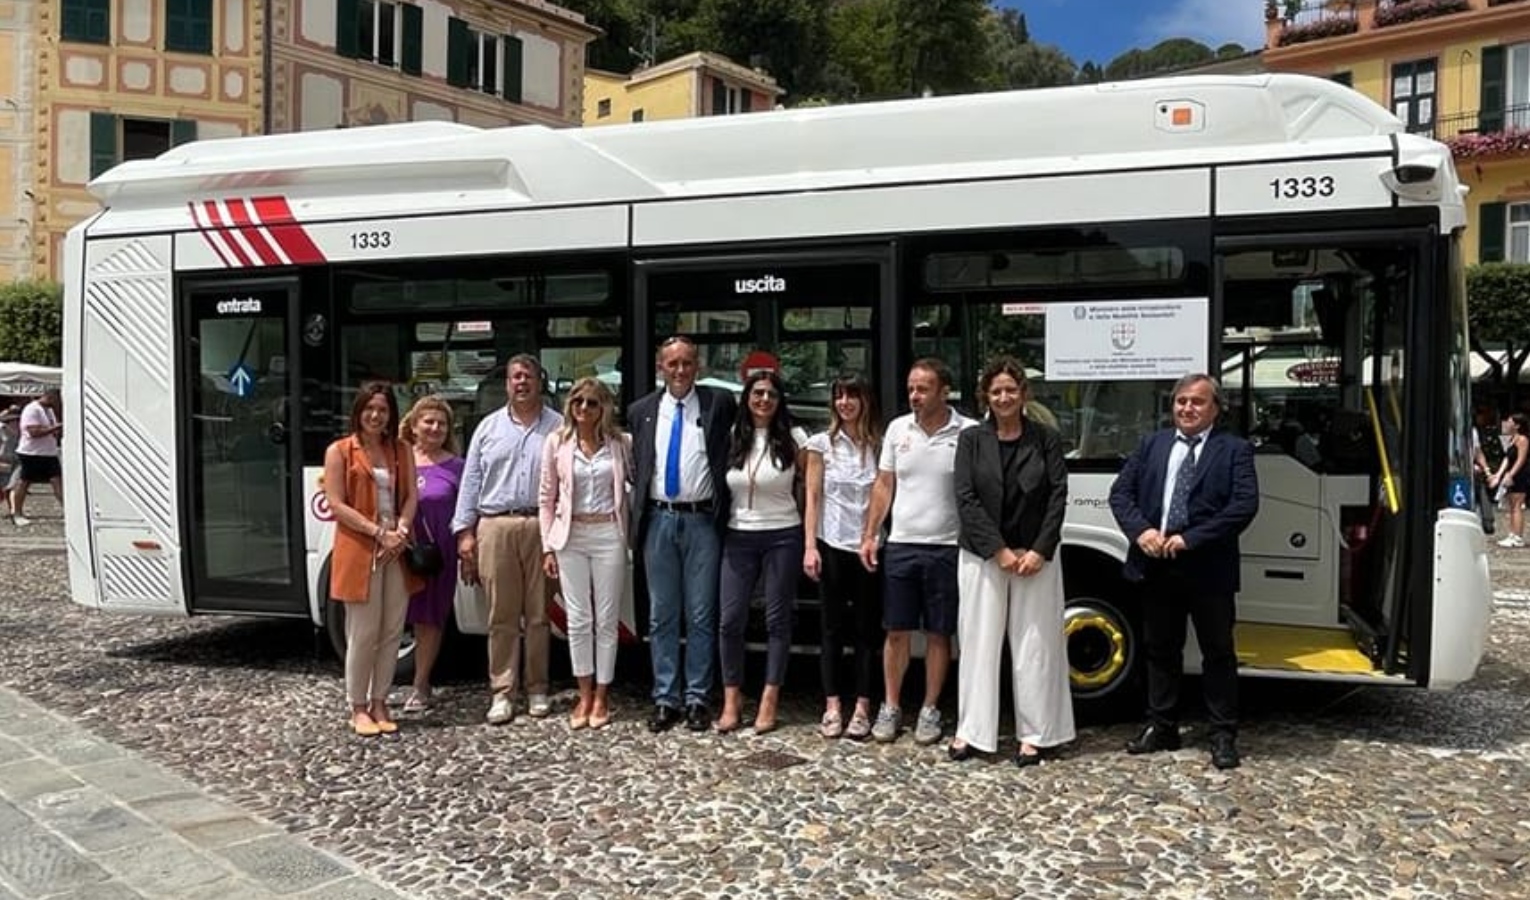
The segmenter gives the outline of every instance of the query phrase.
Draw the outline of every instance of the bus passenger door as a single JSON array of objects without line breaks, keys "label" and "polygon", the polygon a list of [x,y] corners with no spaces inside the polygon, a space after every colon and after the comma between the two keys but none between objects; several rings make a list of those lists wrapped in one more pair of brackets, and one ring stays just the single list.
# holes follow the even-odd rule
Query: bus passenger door
[{"label": "bus passenger door", "polygon": [[237,613],[307,617],[303,528],[297,475],[301,472],[298,388],[301,383],[293,331],[297,281],[279,280],[189,284],[182,294],[186,354],[183,416],[190,425],[182,448],[188,500],[183,511],[190,562],[190,610],[195,613]]}]

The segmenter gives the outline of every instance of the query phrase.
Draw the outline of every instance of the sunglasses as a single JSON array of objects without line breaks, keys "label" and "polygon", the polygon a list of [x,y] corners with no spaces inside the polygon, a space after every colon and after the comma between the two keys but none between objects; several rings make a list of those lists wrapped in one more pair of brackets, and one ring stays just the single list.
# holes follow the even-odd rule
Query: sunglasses
[{"label": "sunglasses", "polygon": [[775,399],[780,396],[775,390],[769,389],[751,389],[750,394],[751,398],[766,399]]},{"label": "sunglasses", "polygon": [[600,400],[590,397],[573,398],[570,402],[571,407],[576,408],[599,408],[601,404]]}]

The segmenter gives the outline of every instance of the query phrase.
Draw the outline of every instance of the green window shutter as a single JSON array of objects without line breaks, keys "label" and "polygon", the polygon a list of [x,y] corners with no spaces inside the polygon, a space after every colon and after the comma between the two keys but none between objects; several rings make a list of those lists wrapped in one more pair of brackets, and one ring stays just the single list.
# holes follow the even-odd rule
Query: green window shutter
[{"label": "green window shutter", "polygon": [[198,137],[197,124],[194,120],[173,120],[170,125],[170,143],[171,147],[195,141]]},{"label": "green window shutter", "polygon": [[338,55],[349,58],[356,58],[360,56],[359,39],[359,7],[358,0],[337,0],[336,37],[336,48]]},{"label": "green window shutter", "polygon": [[169,0],[166,10],[165,47],[168,51],[210,54],[212,50],[212,0]]},{"label": "green window shutter", "polygon": [[1507,220],[1507,203],[1482,203],[1479,208],[1478,217],[1479,243],[1478,262],[1500,262],[1506,260],[1506,250],[1505,235]]},{"label": "green window shutter", "polygon": [[523,43],[519,38],[507,35],[503,38],[504,74],[503,96],[508,102],[521,103],[523,99],[523,70],[524,50]]},{"label": "green window shutter", "polygon": [[468,87],[470,63],[468,55],[470,51],[469,28],[465,21],[451,17],[448,22],[447,77],[448,84],[461,88]]},{"label": "green window shutter", "polygon": [[110,113],[92,112],[90,116],[90,178],[93,180],[113,167],[118,163],[118,117]]},{"label": "green window shutter", "polygon": [[712,104],[711,115],[721,115],[726,114],[727,96],[727,90],[726,86],[722,80],[714,78],[712,81]]},{"label": "green window shutter", "polygon": [[1352,71],[1341,71],[1333,74],[1330,78],[1333,82],[1349,87],[1353,87],[1353,76]]},{"label": "green window shutter", "polygon": [[417,76],[422,74],[423,14],[421,7],[406,4],[402,9],[403,24],[401,69],[404,73]]},{"label": "green window shutter", "polygon": [[741,112],[747,113],[751,111],[752,107],[753,92],[747,89],[740,88],[741,100],[740,106]]},{"label": "green window shutter", "polygon": [[1490,134],[1503,131],[1505,123],[1506,97],[1506,63],[1505,48],[1501,46],[1491,46],[1482,48],[1481,63],[1481,83],[1478,130],[1479,134]]},{"label": "green window shutter", "polygon": [[110,43],[110,0],[61,0],[60,35],[62,40],[74,42]]}]

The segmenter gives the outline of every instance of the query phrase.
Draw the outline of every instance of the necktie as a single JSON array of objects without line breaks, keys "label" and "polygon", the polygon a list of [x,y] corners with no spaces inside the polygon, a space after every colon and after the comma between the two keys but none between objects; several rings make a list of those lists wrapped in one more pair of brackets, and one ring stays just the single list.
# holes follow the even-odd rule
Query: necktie
[{"label": "necktie", "polygon": [[666,497],[672,500],[678,496],[680,491],[681,452],[684,424],[684,402],[676,402],[667,451],[664,486]]},{"label": "necktie", "polygon": [[1187,445],[1187,451],[1177,472],[1165,525],[1165,532],[1172,535],[1183,531],[1188,523],[1188,498],[1196,467],[1195,449],[1202,439],[1200,435],[1192,436],[1181,435],[1177,439]]}]

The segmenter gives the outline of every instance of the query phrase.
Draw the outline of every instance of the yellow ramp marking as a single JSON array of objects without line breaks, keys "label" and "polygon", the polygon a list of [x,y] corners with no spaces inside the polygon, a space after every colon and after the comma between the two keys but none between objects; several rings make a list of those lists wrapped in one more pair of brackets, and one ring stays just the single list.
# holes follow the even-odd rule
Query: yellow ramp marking
[{"label": "yellow ramp marking", "polygon": [[1369,658],[1356,648],[1352,635],[1344,630],[1308,628],[1301,627],[1241,623],[1236,626],[1236,648],[1239,665],[1254,668],[1317,672],[1366,674],[1376,672]]}]

